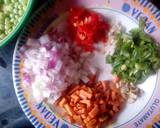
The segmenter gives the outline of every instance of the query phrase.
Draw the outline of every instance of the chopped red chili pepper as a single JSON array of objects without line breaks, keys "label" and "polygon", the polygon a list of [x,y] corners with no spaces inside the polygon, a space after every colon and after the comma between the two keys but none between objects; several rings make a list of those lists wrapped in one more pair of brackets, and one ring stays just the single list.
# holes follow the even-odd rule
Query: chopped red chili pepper
[{"label": "chopped red chili pepper", "polygon": [[110,27],[109,23],[105,21],[101,15],[95,12],[82,8],[71,8],[70,13],[68,19],[68,26],[69,32],[71,37],[76,43],[87,51],[93,51],[94,49],[93,45],[94,43],[98,43],[99,41],[106,42],[107,40],[107,35],[106,37],[108,30],[109,32]]}]

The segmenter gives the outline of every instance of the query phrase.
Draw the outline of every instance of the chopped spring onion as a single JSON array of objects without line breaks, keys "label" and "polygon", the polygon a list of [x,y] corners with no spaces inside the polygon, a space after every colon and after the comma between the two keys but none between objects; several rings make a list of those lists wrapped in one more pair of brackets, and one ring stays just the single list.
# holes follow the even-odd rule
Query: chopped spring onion
[{"label": "chopped spring onion", "polygon": [[149,35],[144,32],[144,28],[145,26],[143,21],[141,19],[140,22],[139,28],[132,29],[129,33],[123,32],[116,33],[116,38],[115,36],[116,43],[116,47],[115,51],[113,55],[108,55],[107,58],[107,62],[111,64],[112,64],[113,69],[112,72],[117,75],[123,80],[127,82],[138,83],[142,82],[143,81],[148,78],[148,76],[156,72],[159,67],[160,69],[160,55],[158,51],[158,46],[155,42]]}]

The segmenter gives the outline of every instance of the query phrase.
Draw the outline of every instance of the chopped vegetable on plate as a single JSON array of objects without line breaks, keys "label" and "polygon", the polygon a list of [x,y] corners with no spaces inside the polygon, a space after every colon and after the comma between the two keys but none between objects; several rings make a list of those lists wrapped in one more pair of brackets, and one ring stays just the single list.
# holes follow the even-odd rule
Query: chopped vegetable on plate
[{"label": "chopped vegetable on plate", "polygon": [[144,21],[140,21],[140,25],[139,28],[137,28],[131,29],[129,33],[122,31],[116,33],[114,40],[116,43],[116,47],[113,55],[108,55],[107,58],[107,62],[111,64],[112,64],[113,69],[112,72],[117,75],[123,80],[126,82],[136,83],[134,84],[140,83],[145,80],[151,75],[157,71],[160,67],[160,56],[158,46],[154,40],[147,34],[144,32],[144,28],[145,26],[143,22]]},{"label": "chopped vegetable on plate", "polygon": [[83,54],[83,50],[78,48],[73,44],[70,41],[64,34],[57,33],[56,29],[54,33],[54,38],[47,35],[42,36],[38,39],[28,39],[27,44],[22,47],[21,48],[21,53],[20,53],[23,60],[23,66],[22,70],[23,74],[23,78],[24,84],[32,87],[33,95],[37,101],[41,101],[45,99],[46,98],[50,98],[53,102],[57,100],[61,95],[64,90],[68,88],[67,87],[73,83],[77,83],[77,85],[80,81],[87,82],[88,82],[89,78],[89,76],[94,74],[97,72],[97,68],[90,64],[92,63],[90,59],[91,57],[90,53],[85,52]]},{"label": "chopped vegetable on plate", "polygon": [[67,118],[70,123],[76,123],[83,127],[83,128],[87,128],[100,127],[112,120],[119,112],[123,107],[124,105],[124,100],[121,94],[119,89],[110,81],[100,81],[96,83],[92,83],[92,81],[88,83],[90,84],[82,84],[74,85],[67,90],[66,89],[65,95],[60,98],[58,102],[58,105],[63,108],[66,112],[67,114]]},{"label": "chopped vegetable on plate", "polygon": [[89,51],[93,51],[94,47],[94,43],[98,43],[101,41],[105,43],[106,43],[107,39],[107,36],[106,36],[109,31],[110,27],[109,23],[99,14],[94,12],[93,11],[82,8],[72,8],[70,11],[68,18],[68,29],[73,40],[74,41],[75,41],[77,45],[82,47],[86,50]]}]

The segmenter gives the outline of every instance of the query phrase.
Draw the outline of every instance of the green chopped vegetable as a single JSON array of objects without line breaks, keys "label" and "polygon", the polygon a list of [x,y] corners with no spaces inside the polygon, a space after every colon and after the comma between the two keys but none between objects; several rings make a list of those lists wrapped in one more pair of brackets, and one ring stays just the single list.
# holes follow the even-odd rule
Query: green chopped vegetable
[{"label": "green chopped vegetable", "polygon": [[140,20],[139,26],[141,27],[133,29],[128,33],[124,32],[122,32],[116,33],[116,38],[115,36],[116,42],[116,47],[115,51],[113,55],[108,55],[107,58],[107,62],[111,64],[113,68],[112,73],[118,75],[123,81],[127,82],[131,82],[135,84],[140,83],[145,80],[152,74],[156,72],[160,67],[160,56],[158,51],[159,49],[158,45],[155,42],[149,35],[144,32],[144,29],[145,25],[143,20]]},{"label": "green chopped vegetable", "polygon": [[24,13],[24,12],[26,9],[28,2],[28,0],[0,0],[0,41],[4,39],[9,33],[13,31],[13,30],[16,26],[20,20]]}]

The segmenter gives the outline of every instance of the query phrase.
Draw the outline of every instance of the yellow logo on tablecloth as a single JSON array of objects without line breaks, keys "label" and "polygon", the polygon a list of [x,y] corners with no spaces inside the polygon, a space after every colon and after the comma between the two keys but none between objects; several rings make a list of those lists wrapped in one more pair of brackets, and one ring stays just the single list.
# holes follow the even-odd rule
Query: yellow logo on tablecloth
[{"label": "yellow logo on tablecloth", "polygon": [[157,128],[158,126],[157,125],[159,125],[160,128],[160,124],[157,122],[160,122],[160,113],[155,116],[154,117],[151,121],[152,122],[145,127],[148,128],[154,128],[152,127],[156,124]]}]

